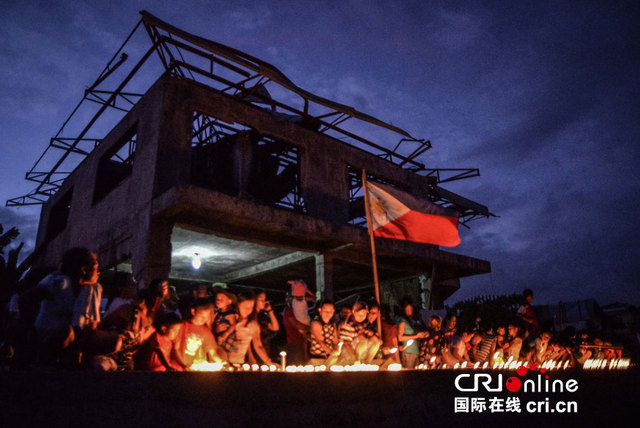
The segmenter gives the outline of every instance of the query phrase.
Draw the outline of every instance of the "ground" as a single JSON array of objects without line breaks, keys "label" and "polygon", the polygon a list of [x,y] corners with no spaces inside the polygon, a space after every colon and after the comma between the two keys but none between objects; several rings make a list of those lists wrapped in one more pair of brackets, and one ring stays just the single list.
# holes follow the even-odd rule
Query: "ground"
[{"label": "ground", "polygon": [[[578,403],[578,413],[573,415],[543,414],[529,414],[524,407],[520,413],[454,413],[454,397],[501,397],[514,397],[509,391],[497,392],[461,393],[455,389],[454,380],[462,371],[419,371],[403,372],[291,374],[287,373],[119,373],[67,372],[0,372],[0,412],[3,426],[152,426],[355,426],[367,423],[372,426],[468,426],[474,422],[496,423],[500,426],[554,426],[606,426],[636,420],[637,395],[640,376],[640,369],[616,372],[606,371],[588,373],[581,370],[551,373],[551,379],[577,379],[579,386],[576,393],[517,394],[521,402],[551,400],[570,400]],[[502,372],[504,381],[516,372]]]}]

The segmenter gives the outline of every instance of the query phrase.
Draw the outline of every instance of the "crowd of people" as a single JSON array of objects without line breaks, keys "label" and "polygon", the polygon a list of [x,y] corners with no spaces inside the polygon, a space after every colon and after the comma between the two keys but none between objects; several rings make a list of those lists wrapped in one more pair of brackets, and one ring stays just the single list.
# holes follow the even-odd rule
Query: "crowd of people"
[{"label": "crowd of people", "polygon": [[[156,279],[140,290],[132,275],[118,272],[112,282],[112,296],[104,307],[97,255],[85,248],[72,248],[65,253],[59,269],[12,299],[1,356],[3,367],[32,365],[68,368],[82,367],[103,370],[185,371],[202,362],[219,363],[232,367],[240,367],[245,364],[276,365],[284,355],[289,364],[334,365],[375,364],[385,367],[396,362],[409,369],[419,366],[432,368],[451,367],[464,363],[480,364],[513,360],[541,364],[547,361],[574,366],[582,364],[589,358],[619,358],[621,350],[607,343],[571,332],[556,334],[541,328],[531,304],[533,293],[527,289],[523,294],[523,303],[511,321],[502,325],[488,325],[478,318],[473,326],[458,326],[456,314],[449,314],[444,320],[434,314],[425,319],[408,298],[394,308],[369,300],[339,306],[328,300],[316,301],[315,295],[302,280],[289,281],[290,289],[283,312],[278,315],[264,291],[233,293],[220,286],[198,285],[178,299],[166,278]],[[282,346],[274,340],[283,327],[286,339]]]}]

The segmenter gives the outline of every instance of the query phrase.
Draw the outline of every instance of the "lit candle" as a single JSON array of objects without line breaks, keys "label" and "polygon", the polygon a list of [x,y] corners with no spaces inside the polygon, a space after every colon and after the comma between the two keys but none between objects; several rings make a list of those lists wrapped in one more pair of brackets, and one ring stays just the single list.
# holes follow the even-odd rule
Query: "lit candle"
[{"label": "lit candle", "polygon": [[283,373],[286,369],[286,360],[287,354],[285,351],[281,351],[280,353],[281,359],[281,364]]}]

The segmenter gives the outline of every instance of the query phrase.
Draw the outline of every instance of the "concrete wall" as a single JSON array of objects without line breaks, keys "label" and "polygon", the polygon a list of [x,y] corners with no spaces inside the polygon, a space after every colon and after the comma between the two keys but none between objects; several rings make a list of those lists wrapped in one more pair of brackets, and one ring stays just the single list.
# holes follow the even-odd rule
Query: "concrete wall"
[{"label": "concrete wall", "polygon": [[[47,246],[37,264],[41,266],[57,266],[64,251],[72,246],[85,246],[98,251],[102,265],[113,265],[122,259],[141,252],[146,252],[147,231],[150,225],[150,216],[157,156],[162,110],[162,89],[163,81],[158,81],[140,101],[109,133],[100,144],[74,171],[67,179],[58,193],[43,206],[37,244]],[[101,200],[94,203],[93,197],[99,161],[132,128],[137,129],[136,150],[132,174],[122,182]],[[69,189],[72,189],[72,198],[66,228],[49,242],[45,242],[46,227],[51,209],[56,203]]]},{"label": "concrete wall", "polygon": [[[131,258],[134,276],[144,280],[169,274],[171,261],[170,233],[175,221],[190,222],[204,229],[216,228],[232,237],[242,234],[258,241],[284,244],[316,251],[351,242],[358,243],[360,253],[352,256],[366,262],[366,235],[363,230],[348,225],[348,187],[347,164],[357,169],[363,168],[379,177],[402,186],[415,195],[426,197],[428,180],[385,160],[324,135],[276,118],[265,110],[218,93],[210,88],[185,80],[162,77],[68,178],[59,192],[44,205],[38,239],[38,246],[46,246],[46,250],[36,264],[40,266],[56,266],[64,251],[73,246],[86,246],[99,252],[102,266],[115,265],[119,260]],[[303,215],[258,204],[252,201],[190,186],[192,125],[194,110],[230,123],[239,123],[299,148],[301,191],[309,214]],[[137,144],[132,174],[98,203],[92,201],[99,161],[133,126],[137,127]],[[414,262],[430,271],[432,263],[440,260],[453,266],[466,266],[468,274],[490,271],[488,262],[440,251],[434,246],[405,243],[382,244],[381,263],[384,263],[384,249],[386,244],[390,264],[410,263],[410,260],[392,260],[393,255],[411,254]],[[51,207],[72,187],[73,193],[67,228],[48,243],[43,239]],[[244,149],[241,156],[251,156],[250,149]],[[449,271],[449,277],[457,275]]]}]

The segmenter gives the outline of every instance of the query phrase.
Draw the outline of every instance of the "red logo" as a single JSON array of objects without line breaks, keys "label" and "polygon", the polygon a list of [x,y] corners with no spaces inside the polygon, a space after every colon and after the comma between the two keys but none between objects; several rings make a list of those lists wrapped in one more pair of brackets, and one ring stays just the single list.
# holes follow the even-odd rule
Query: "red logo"
[{"label": "red logo", "polygon": [[[507,379],[505,385],[507,390],[511,392],[516,392],[520,390],[522,386],[522,382],[519,377],[512,376]],[[534,371],[538,368],[536,364],[531,364],[528,370],[523,364],[517,368],[517,372],[518,376],[523,377],[527,374],[529,369],[530,370]],[[539,372],[543,374],[547,371],[543,368],[541,368]],[[550,378],[546,374],[545,378]]]},{"label": "red logo", "polygon": [[[506,380],[506,387],[508,391],[515,392],[519,390],[520,390],[522,384],[519,378],[515,377],[511,377]],[[518,374],[520,374],[519,371]]]}]

